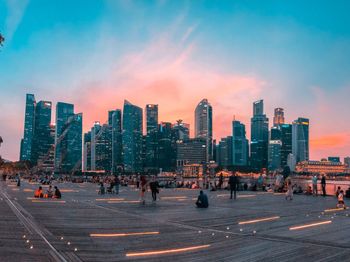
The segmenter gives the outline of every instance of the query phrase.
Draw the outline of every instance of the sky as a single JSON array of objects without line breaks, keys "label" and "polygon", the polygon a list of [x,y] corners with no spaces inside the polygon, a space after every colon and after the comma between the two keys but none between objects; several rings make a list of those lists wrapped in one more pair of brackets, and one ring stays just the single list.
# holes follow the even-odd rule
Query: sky
[{"label": "sky", "polygon": [[89,130],[95,121],[106,122],[108,110],[122,108],[124,99],[144,108],[147,103],[159,104],[159,120],[173,122],[179,118],[191,124],[191,132],[193,136],[194,109],[201,99],[207,98],[213,107],[214,138],[219,139],[232,133],[231,123],[234,118],[246,124],[248,139],[250,135],[250,118],[252,114],[252,104],[255,100],[264,99],[266,113],[272,123],[274,108],[283,106],[287,123],[301,117],[310,118],[310,158],[315,160],[329,156],[350,156],[350,102],[350,17],[348,13],[350,1],[300,0],[202,1],[161,0],[155,1],[47,0],[1,0],[0,5],[0,31],[6,39],[0,51],[0,133],[4,141],[0,153],[4,159],[18,160],[24,125],[25,93],[34,93],[37,100],[51,100],[54,105],[59,101],[75,104],[75,112],[83,112],[84,130]]}]

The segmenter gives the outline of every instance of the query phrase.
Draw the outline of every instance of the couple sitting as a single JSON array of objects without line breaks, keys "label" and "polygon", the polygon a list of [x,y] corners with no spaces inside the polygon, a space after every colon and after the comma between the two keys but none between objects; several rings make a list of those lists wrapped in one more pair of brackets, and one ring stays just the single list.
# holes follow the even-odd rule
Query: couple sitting
[{"label": "couple sitting", "polygon": [[34,196],[36,198],[55,198],[60,199],[61,197],[61,193],[57,186],[54,187],[55,191],[53,192],[51,184],[45,194],[43,194],[43,190],[41,186],[36,190],[35,189]]}]

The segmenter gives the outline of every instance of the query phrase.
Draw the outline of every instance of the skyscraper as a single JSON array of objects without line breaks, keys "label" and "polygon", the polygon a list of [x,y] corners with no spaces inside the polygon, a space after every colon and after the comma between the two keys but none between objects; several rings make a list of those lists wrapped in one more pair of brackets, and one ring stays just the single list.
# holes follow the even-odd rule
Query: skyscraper
[{"label": "skyscraper", "polygon": [[209,103],[207,99],[203,99],[197,106],[195,110],[195,137],[204,139],[206,142],[206,149],[207,151],[206,156],[206,160],[208,163],[211,159],[212,161],[213,150],[212,146],[213,132],[212,110],[212,106]]},{"label": "skyscraper", "polygon": [[285,122],[284,113],[284,109],[282,108],[275,108],[274,113],[274,117],[273,122],[274,126],[278,126],[284,124]]},{"label": "skyscraper", "polygon": [[23,138],[21,143],[21,147],[20,160],[23,161],[27,160],[31,160],[32,146],[32,141],[34,133],[34,129],[35,111],[36,103],[35,98],[33,94],[27,94],[26,97],[25,119],[24,128],[24,133]]},{"label": "skyscraper", "polygon": [[60,151],[55,150],[60,155],[56,155],[55,160],[59,159],[59,169],[57,170],[55,165],[55,170],[61,173],[70,174],[76,171],[82,171],[82,121],[83,117],[81,112],[78,114],[73,114],[68,118],[66,122],[62,127],[61,132],[62,130],[61,137],[59,142],[60,146]]},{"label": "skyscraper", "polygon": [[95,122],[91,130],[91,170],[94,170],[110,172],[112,171],[112,130],[108,124],[101,125],[100,122]]},{"label": "skyscraper", "polygon": [[61,169],[62,159],[64,156],[61,151],[61,146],[68,129],[67,123],[69,118],[74,114],[74,106],[75,105],[66,103],[60,102],[58,102],[56,106],[56,122],[55,143],[55,171],[60,173]]},{"label": "skyscraper", "polygon": [[219,142],[217,150],[218,164],[220,167],[227,168],[231,166],[232,166],[233,162],[233,147],[232,149],[233,143],[232,136],[228,136],[226,137],[221,139]]},{"label": "skyscraper", "polygon": [[49,154],[49,149],[54,145],[54,138],[50,135],[52,134],[51,129],[51,115],[52,103],[47,101],[40,101],[35,108],[34,133],[33,137],[32,144],[31,160],[34,165],[37,165],[39,159],[45,159]]},{"label": "skyscraper", "polygon": [[90,171],[91,169],[91,131],[90,131],[84,134],[84,140],[83,157],[83,171]]},{"label": "skyscraper", "polygon": [[249,148],[248,141],[246,137],[246,134],[245,125],[239,121],[233,121],[232,124],[232,144],[233,142],[232,149],[233,153],[232,154],[232,165],[237,166],[247,166],[248,162]]},{"label": "skyscraper", "polygon": [[175,131],[172,124],[168,122],[163,122],[159,124],[158,139],[158,167],[160,168],[164,171],[175,171],[176,167],[176,148],[177,146],[176,141],[176,136]]},{"label": "skyscraper", "polygon": [[142,151],[142,135],[143,125],[142,108],[141,108],[130,103],[130,102],[126,100],[124,101],[123,118],[123,132],[122,136],[123,144],[123,152],[124,170],[127,172],[143,172]]},{"label": "skyscraper", "polygon": [[281,132],[280,125],[275,125],[271,128],[270,135],[269,145],[268,152],[268,168],[273,171],[279,169],[281,166],[281,161],[282,137]]},{"label": "skyscraper", "polygon": [[297,163],[301,161],[309,160],[309,119],[303,118],[299,118],[293,122],[292,135],[292,151]]},{"label": "skyscraper", "polygon": [[146,131],[145,144],[146,142],[145,149],[145,165],[147,169],[151,169],[155,170],[158,169],[158,105],[151,104],[147,104],[145,109],[146,117]]},{"label": "skyscraper", "polygon": [[292,125],[290,124],[283,124],[279,126],[281,133],[281,140],[282,144],[281,151],[281,167],[283,168],[287,166],[288,158],[289,155],[292,154]]},{"label": "skyscraper", "polygon": [[253,103],[253,116],[251,119],[251,166],[256,169],[266,168],[268,164],[268,155],[269,125],[269,120],[264,113],[263,100],[260,100]]},{"label": "skyscraper", "polygon": [[121,171],[122,171],[123,162],[122,147],[122,118],[121,120],[122,115],[121,110],[117,109],[109,112],[113,112],[111,115],[112,138],[112,172],[115,174]]}]

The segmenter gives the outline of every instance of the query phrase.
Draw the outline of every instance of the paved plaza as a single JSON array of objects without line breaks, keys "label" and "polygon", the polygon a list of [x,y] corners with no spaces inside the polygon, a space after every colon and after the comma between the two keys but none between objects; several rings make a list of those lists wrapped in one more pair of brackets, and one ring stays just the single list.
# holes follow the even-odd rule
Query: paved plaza
[{"label": "paved plaza", "polygon": [[0,261],[186,261],[350,261],[350,211],[335,209],[336,203],[335,197],[317,197],[296,195],[293,201],[286,201],[283,194],[244,191],[240,192],[237,200],[230,200],[228,191],[207,192],[210,205],[208,209],[196,209],[194,203],[199,191],[184,189],[161,189],[160,200],[156,204],[152,203],[150,193],[147,194],[147,201],[145,207],[138,202],[139,194],[134,188],[122,187],[119,195],[109,195],[99,196],[97,192],[98,186],[94,184],[53,183],[61,189],[64,198],[59,200],[47,199],[33,199],[33,191],[40,185],[23,181],[20,189],[10,182],[0,183]]}]

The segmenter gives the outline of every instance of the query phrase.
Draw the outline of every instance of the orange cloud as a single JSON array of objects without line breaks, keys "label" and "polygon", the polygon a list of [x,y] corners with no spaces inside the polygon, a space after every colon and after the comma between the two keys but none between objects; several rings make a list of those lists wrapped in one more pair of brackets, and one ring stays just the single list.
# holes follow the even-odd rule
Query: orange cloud
[{"label": "orange cloud", "polygon": [[310,140],[310,144],[313,149],[315,150],[319,149],[334,148],[343,147],[347,145],[348,147],[350,144],[350,134],[348,133],[338,133],[340,134],[335,134],[323,136],[318,137]]}]

